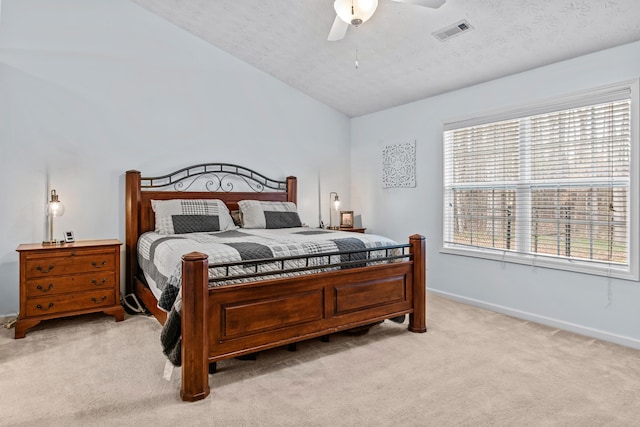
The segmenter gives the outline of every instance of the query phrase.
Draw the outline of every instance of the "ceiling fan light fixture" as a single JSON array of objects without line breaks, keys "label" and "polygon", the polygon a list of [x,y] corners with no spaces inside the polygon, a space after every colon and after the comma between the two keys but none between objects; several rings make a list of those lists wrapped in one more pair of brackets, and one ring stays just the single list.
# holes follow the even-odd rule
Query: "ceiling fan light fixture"
[{"label": "ceiling fan light fixture", "polygon": [[371,18],[377,8],[378,0],[335,0],[334,4],[334,8],[339,18],[346,23],[357,26],[365,22]]}]

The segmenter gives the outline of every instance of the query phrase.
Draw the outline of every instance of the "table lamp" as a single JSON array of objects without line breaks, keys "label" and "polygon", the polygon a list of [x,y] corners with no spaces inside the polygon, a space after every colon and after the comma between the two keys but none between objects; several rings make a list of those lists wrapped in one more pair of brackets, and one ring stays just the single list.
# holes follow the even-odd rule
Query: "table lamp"
[{"label": "table lamp", "polygon": [[60,243],[60,242],[54,239],[53,224],[53,218],[58,217],[63,215],[65,210],[63,205],[59,200],[58,196],[54,188],[51,192],[51,199],[47,205],[47,214],[49,218],[49,241],[43,241],[43,245],[56,245]]},{"label": "table lamp", "polygon": [[338,229],[338,227],[334,227],[332,223],[332,206],[337,212],[340,206],[340,202],[338,194],[335,192],[331,192],[330,195],[330,204],[329,229]]}]

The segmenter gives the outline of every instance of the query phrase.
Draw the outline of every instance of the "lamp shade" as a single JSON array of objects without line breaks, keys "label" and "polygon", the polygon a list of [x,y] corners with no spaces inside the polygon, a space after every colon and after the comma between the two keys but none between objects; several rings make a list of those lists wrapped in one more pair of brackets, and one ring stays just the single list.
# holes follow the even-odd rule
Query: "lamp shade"
[{"label": "lamp shade", "polygon": [[339,18],[346,23],[357,26],[365,22],[371,18],[377,8],[378,0],[335,0],[334,4],[334,8]]},{"label": "lamp shade", "polygon": [[64,206],[59,200],[56,190],[51,190],[51,199],[47,205],[47,216],[58,217],[63,215],[65,210]]}]

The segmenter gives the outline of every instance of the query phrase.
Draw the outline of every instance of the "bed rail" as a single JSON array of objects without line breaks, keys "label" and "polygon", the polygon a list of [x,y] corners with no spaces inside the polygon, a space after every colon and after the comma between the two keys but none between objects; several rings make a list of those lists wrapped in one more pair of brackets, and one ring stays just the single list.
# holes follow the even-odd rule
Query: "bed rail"
[{"label": "bed rail", "polygon": [[[283,275],[294,273],[310,272],[315,270],[328,271],[332,269],[340,269],[361,267],[378,263],[382,263],[413,260],[413,254],[409,252],[410,244],[402,244],[371,248],[358,249],[343,251],[326,252],[315,254],[309,254],[272,258],[266,258],[225,263],[209,264],[209,270],[218,269],[224,269],[225,275],[208,279],[210,284],[226,281],[232,281]],[[270,264],[280,265],[277,270],[267,271],[259,271],[259,267]],[[254,273],[241,273],[235,274],[229,270],[234,267],[246,269],[253,269]],[[372,257],[372,253],[384,251],[385,255]],[[331,257],[340,257],[340,262],[331,262]],[[312,260],[320,260],[314,264]]]}]

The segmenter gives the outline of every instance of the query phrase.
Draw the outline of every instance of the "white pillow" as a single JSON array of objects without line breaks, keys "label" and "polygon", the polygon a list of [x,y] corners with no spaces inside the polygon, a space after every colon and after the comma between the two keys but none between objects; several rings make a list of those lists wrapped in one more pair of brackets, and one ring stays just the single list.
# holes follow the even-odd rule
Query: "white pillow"
[{"label": "white pillow", "polygon": [[257,228],[268,229],[302,227],[295,203],[289,202],[274,202],[250,200],[238,201],[239,208],[241,212],[242,224],[242,228]]},{"label": "white pillow", "polygon": [[227,207],[220,199],[174,199],[172,200],[151,200],[151,204],[155,214],[155,231],[161,234],[181,234],[199,232],[210,232],[230,230],[237,228],[234,224]]}]

